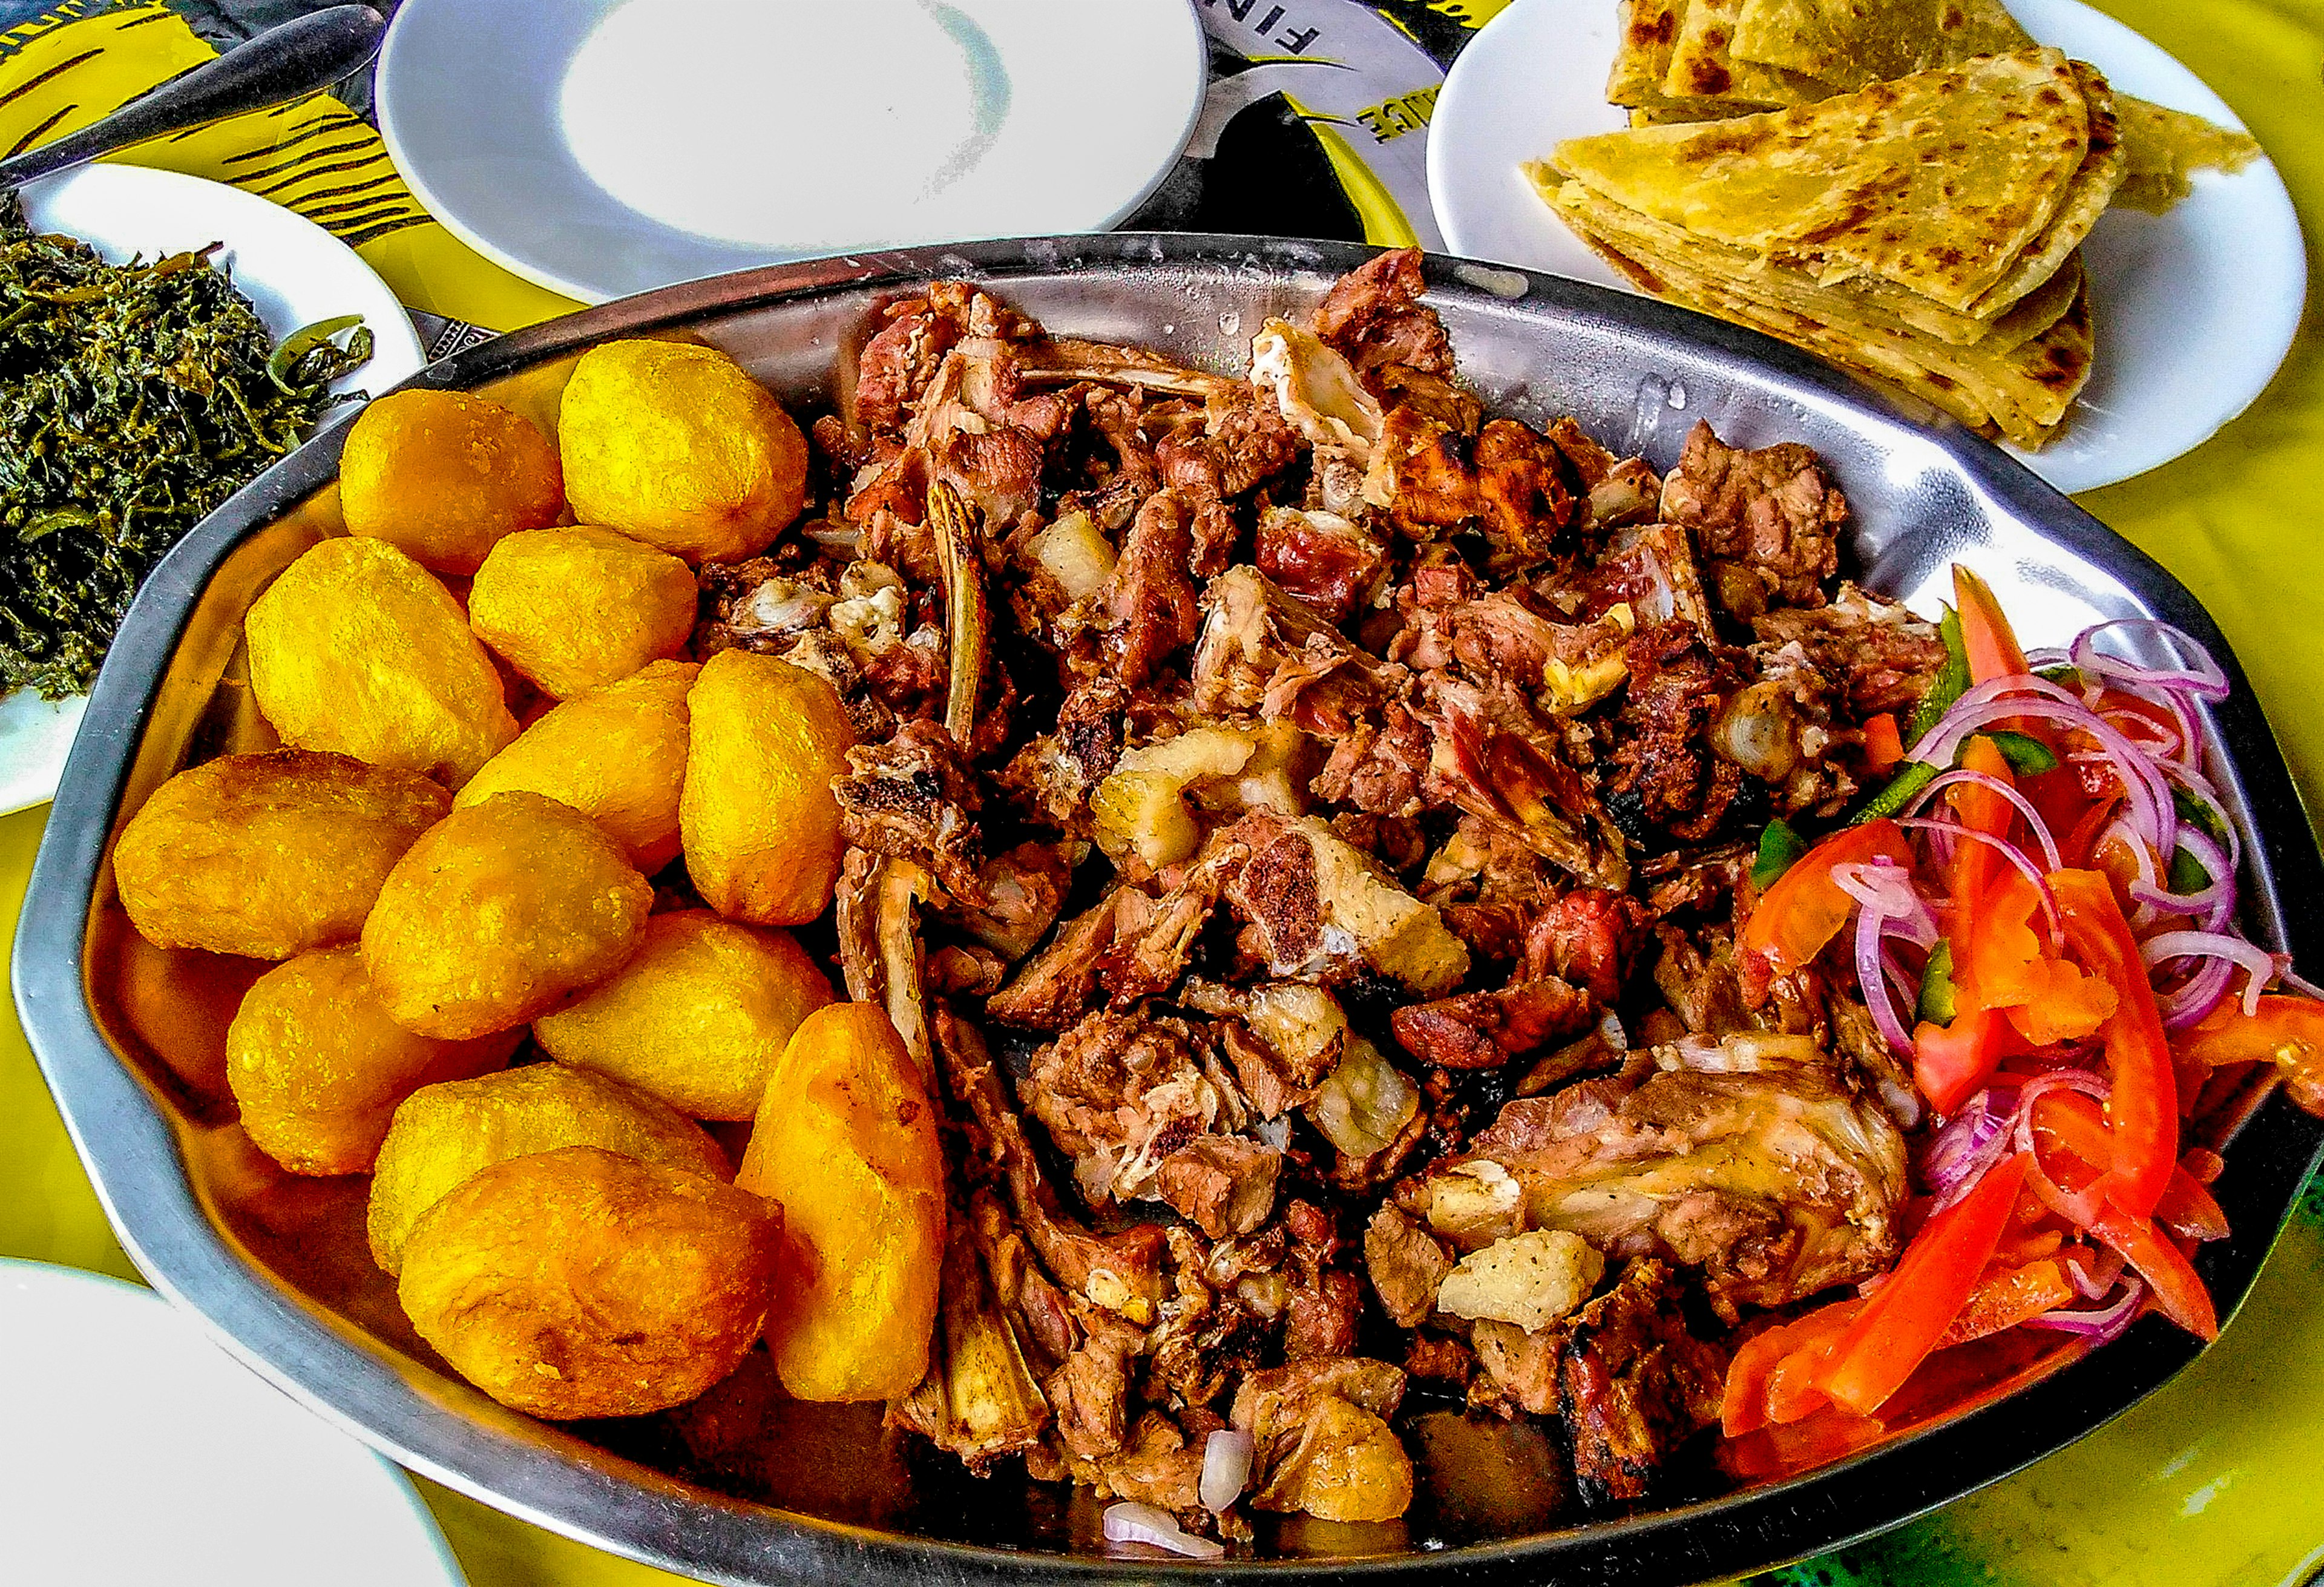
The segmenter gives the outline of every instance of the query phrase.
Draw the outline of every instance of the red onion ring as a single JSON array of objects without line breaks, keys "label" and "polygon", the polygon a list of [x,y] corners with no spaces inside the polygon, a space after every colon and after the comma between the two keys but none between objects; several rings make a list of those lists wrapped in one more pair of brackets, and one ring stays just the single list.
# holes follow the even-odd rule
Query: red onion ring
[{"label": "red onion ring", "polygon": [[2085,1336],[2093,1347],[2107,1343],[2126,1331],[2143,1311],[2146,1296],[2144,1284],[2135,1276],[2128,1279],[2118,1298],[2092,1309],[2060,1308],[2026,1320],[2027,1325],[2055,1329]]},{"label": "red onion ring", "polygon": [[1936,937],[1933,918],[1911,885],[1908,871],[1884,859],[1868,863],[1835,866],[1831,873],[1835,882],[1858,904],[1853,946],[1858,990],[1877,1029],[1893,1051],[1909,1057],[1914,1050],[1910,1032],[1903,1020],[1885,963],[1882,942],[1894,923],[1923,928],[1917,946],[1932,946]]},{"label": "red onion ring", "polygon": [[[1932,1140],[1923,1164],[1923,1176],[1938,1196],[1932,1212],[1941,1211],[1961,1199],[2010,1149],[2018,1095],[2014,1088],[1988,1087],[1978,1093]],[[2009,1098],[2007,1105],[1996,1111],[1993,1099],[2006,1091]]]},{"label": "red onion ring", "polygon": [[2080,1192],[2070,1193],[2056,1185],[2043,1170],[2033,1134],[2034,1102],[2052,1090],[2070,1090],[2091,1096],[2103,1104],[2110,1096],[2111,1085],[2104,1077],[2086,1070],[2061,1068],[2046,1072],[2027,1082],[2020,1093],[2011,1137],[2015,1149],[2027,1154],[2026,1183],[2047,1206],[2078,1228],[2089,1228],[2103,1212],[2102,1176]]},{"label": "red onion ring", "polygon": [[[2080,670],[2152,688],[2189,693],[2211,701],[2227,698],[2231,687],[2226,674],[2203,646],[2175,626],[2156,619],[2125,616],[2098,623],[2082,631],[2068,648],[2071,662]],[[2150,669],[2097,650],[2096,636],[2110,629],[2137,629],[2157,633],[2196,660],[2192,669]]]},{"label": "red onion ring", "polygon": [[1923,817],[1898,819],[1897,826],[1907,830],[1932,830],[1981,842],[1998,850],[2034,884],[2049,926],[2052,946],[2058,946],[2062,940],[2062,920],[2044,874],[2017,847],[1994,835],[1970,828]]},{"label": "red onion ring", "polygon": [[1914,751],[1912,760],[1946,768],[1950,766],[1969,734],[1997,723],[2022,717],[2039,717],[2084,732],[2099,745],[2129,798],[2134,827],[2159,853],[2169,853],[2177,823],[2167,780],[2154,760],[2136,748],[2116,729],[2061,688],[2030,675],[2016,675],[1979,684],[1963,695]]},{"label": "red onion ring", "polygon": [[2179,846],[2188,852],[2212,879],[2207,886],[2192,893],[2176,894],[2159,885],[2153,866],[2140,848],[2142,876],[2128,886],[2131,898],[2168,914],[2193,917],[2206,931],[2224,931],[2230,921],[2236,898],[2234,874],[2221,848],[2190,823],[2179,833]]},{"label": "red onion ring", "polygon": [[[2247,971],[2242,1006],[2246,1016],[2256,1016],[2258,999],[2265,986],[2274,981],[2281,968],[2281,961],[2274,955],[2239,937],[2224,932],[2183,930],[2159,933],[2140,943],[2141,959],[2150,971],[2174,958],[2200,958],[2228,962]],[[2196,1013],[2186,1020],[2191,1024],[2203,1016]],[[2165,1012],[2165,1024],[2170,1025],[2170,1014]]]},{"label": "red onion ring", "polygon": [[2126,1263],[2121,1254],[2110,1248],[2101,1247],[2092,1250],[2085,1247],[2070,1247],[2063,1259],[2068,1277],[2085,1299],[2098,1300],[2109,1294],[2119,1281]]},{"label": "red onion ring", "polygon": [[2062,868],[2059,848],[2037,809],[2014,787],[1991,774],[1958,767],[1937,777],[1905,806],[1902,814],[1912,815],[1927,804],[1938,792],[1949,787],[1967,783],[1984,788],[2005,798],[2026,821],[2034,836],[2039,840],[2050,871]]}]

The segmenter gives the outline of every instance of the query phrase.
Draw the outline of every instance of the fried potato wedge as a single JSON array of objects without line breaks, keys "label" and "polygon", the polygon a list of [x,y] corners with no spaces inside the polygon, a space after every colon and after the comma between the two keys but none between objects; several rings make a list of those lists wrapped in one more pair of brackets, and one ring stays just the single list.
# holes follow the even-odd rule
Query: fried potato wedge
[{"label": "fried potato wedge", "polygon": [[559,405],[559,435],[568,497],[578,520],[618,531],[694,562],[734,560],[760,554],[797,517],[803,504],[807,452],[803,433],[779,402],[728,355],[709,347],[684,343],[632,340],[604,343],[585,354],[575,367]]},{"label": "fried potato wedge", "polygon": [[324,540],[300,556],[254,603],[244,618],[253,693],[261,713],[287,743],[304,749],[342,752],[370,763],[421,772],[456,789],[519,732],[497,670],[470,631],[461,604],[431,573],[385,541],[348,536]]},{"label": "fried potato wedge", "polygon": [[355,945],[304,953],[269,971],[246,993],[226,1036],[227,1081],[241,1111],[241,1124],[259,1149],[292,1173],[318,1176],[359,1173],[371,1167],[397,1106],[423,1085],[473,1077],[505,1066],[522,1037],[516,1030],[459,1043],[412,1034],[392,1021],[372,990]]},{"label": "fried potato wedge", "polygon": [[567,805],[587,816],[624,848],[641,872],[650,875],[675,860],[680,847],[679,799],[688,754],[688,693],[700,669],[692,663],[661,660],[621,680],[592,689],[549,709],[482,768],[461,790],[454,803],[466,808],[505,791],[533,791]]},{"label": "fried potato wedge", "polygon": [[839,808],[831,783],[846,770],[845,752],[856,740],[837,693],[819,676],[776,658],[730,649],[706,661],[689,695],[690,737],[679,819],[688,871],[702,899],[724,915],[759,924],[792,926],[819,918],[830,905],[842,856]]},{"label": "fried potato wedge", "polygon": [[770,1082],[735,1183],[784,1205],[785,1224],[778,1269],[778,1297],[766,1335],[784,1387],[795,1398],[821,1401],[881,1400],[907,1394],[926,1375],[946,1218],[936,1120],[919,1071],[883,1011],[873,1004],[843,1003],[819,1010],[799,1026]]},{"label": "fried potato wedge", "polygon": [[410,1239],[397,1293],[416,1330],[465,1377],[507,1407],[550,1419],[642,1415],[689,1401],[733,1371],[761,1333],[773,1292],[779,1208],[717,1179],[580,1145],[506,1160],[478,1172],[423,1215]]},{"label": "fried potato wedge", "polygon": [[625,964],[641,940],[653,890],[619,845],[586,816],[540,793],[505,792],[451,814],[419,839],[389,874],[362,932],[363,955],[374,989],[396,1022],[423,1035],[464,1040],[522,1025],[574,992],[604,979]]},{"label": "fried potato wedge", "polygon": [[474,575],[502,536],[553,525],[565,507],[562,475],[557,449],[532,422],[505,407],[462,391],[410,390],[388,393],[367,405],[350,426],[340,460],[341,513],[351,533],[392,543],[426,568],[443,573]]},{"label": "fried potato wedge", "polygon": [[282,750],[220,757],[179,772],[155,790],[123,829],[113,855],[115,883],[124,907],[140,934],[157,946],[276,960],[356,937],[390,870],[419,837],[448,812],[452,797],[439,784],[414,771],[373,766],[341,753]]},{"label": "fried potato wedge", "polygon": [[732,1167],[717,1143],[698,1126],[642,1092],[594,1071],[555,1063],[537,1063],[467,1080],[430,1084],[415,1092],[397,1108],[375,1160],[366,1220],[370,1249],[380,1268],[400,1273],[405,1244],[413,1225],[435,1203],[478,1171],[496,1162],[570,1146],[593,1146],[652,1164],[727,1180]]},{"label": "fried potato wedge", "polygon": [[637,953],[622,970],[580,1000],[535,1020],[534,1038],[553,1057],[613,1075],[655,1095],[691,1118],[742,1121],[756,1117],[770,1076],[802,1020],[834,1000],[829,980],[788,932],[728,921],[707,910],[653,916]]},{"label": "fried potato wedge", "polygon": [[585,526],[532,530],[509,534],[495,545],[478,569],[467,600],[470,626],[476,637],[549,696],[567,700],[591,687],[629,677],[647,663],[680,654],[690,637],[696,615],[697,586],[693,570],[678,557],[609,530]]}]

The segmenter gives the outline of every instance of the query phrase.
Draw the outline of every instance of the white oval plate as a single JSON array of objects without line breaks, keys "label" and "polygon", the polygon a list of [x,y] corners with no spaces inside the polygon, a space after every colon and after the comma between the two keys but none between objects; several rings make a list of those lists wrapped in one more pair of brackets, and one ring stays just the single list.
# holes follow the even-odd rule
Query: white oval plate
[{"label": "white oval plate", "polygon": [[180,1587],[462,1587],[465,1578],[418,1494],[400,1469],[275,1389],[205,1338],[194,1322],[152,1291],[96,1274],[27,1261],[0,1259],[0,1579],[29,1584],[169,1583]]},{"label": "white oval plate", "polygon": [[[2299,223],[2276,168],[2264,157],[2232,176],[2199,172],[2193,193],[2162,217],[2121,209],[2104,216],[2085,245],[2097,339],[2092,375],[2063,433],[2038,454],[2007,448],[2050,484],[2069,493],[2093,489],[2149,471],[2202,443],[2256,399],[2289,352],[2305,301],[2306,265]],[[1603,89],[1617,42],[1615,0],[1517,0],[1469,43],[1448,77],[1429,135],[1431,203],[1451,251],[1631,290],[1554,217],[1517,171],[1564,138],[1625,127],[1625,113],[1605,103]],[[2096,65],[2118,89],[2239,129],[2242,124],[2201,80],[2144,37],[2076,0],[2011,0],[2011,9],[2033,36]]]},{"label": "white oval plate", "polygon": [[1132,213],[1172,171],[1203,104],[1208,47],[1186,0],[404,0],[382,50],[374,91],[380,126],[398,170],[429,210],[478,251],[545,287],[591,303],[767,263],[888,246],[1110,228]]},{"label": "white oval plate", "polygon": [[[383,392],[421,369],[427,361],[410,320],[389,289],[355,253],[319,226],[280,206],[225,185],[175,172],[98,162],[30,184],[21,191],[27,220],[36,230],[65,233],[88,241],[111,262],[142,254],[148,260],[218,242],[235,283],[277,340],[318,319],[359,313],[375,338],[374,355],[365,366],[334,384],[334,392]],[[85,706],[85,696],[48,702],[29,689],[0,697],[0,815],[51,798]],[[352,403],[327,411],[326,425],[356,411]]]}]

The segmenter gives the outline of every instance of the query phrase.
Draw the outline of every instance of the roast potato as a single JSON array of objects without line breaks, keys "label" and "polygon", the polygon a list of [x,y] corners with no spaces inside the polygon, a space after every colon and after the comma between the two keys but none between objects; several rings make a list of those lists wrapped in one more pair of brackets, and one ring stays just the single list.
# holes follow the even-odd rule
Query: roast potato
[{"label": "roast potato", "polygon": [[469,629],[461,605],[438,579],[398,549],[381,540],[346,537],[326,540],[302,554],[255,601],[244,617],[252,690],[261,713],[289,744],[344,752],[370,763],[422,772],[455,789],[519,732],[497,670]]},{"label": "roast potato", "polygon": [[562,397],[558,423],[567,495],[578,521],[613,529],[695,562],[733,560],[758,555],[797,517],[803,504],[807,454],[802,432],[777,400],[725,354],[696,344],[633,340],[603,343],[579,358]]},{"label": "roast potato", "polygon": [[500,537],[556,523],[565,503],[558,450],[530,420],[484,398],[455,391],[411,390],[391,393],[369,403],[350,426],[343,449],[339,478],[342,517],[351,533],[389,542],[430,570],[462,575],[475,574]]},{"label": "roast potato", "polygon": [[455,803],[465,807],[512,789],[535,792],[566,804],[587,816],[625,848],[640,871],[652,875],[676,857],[679,848],[679,797],[687,757],[689,691],[699,669],[690,662],[654,661],[632,677],[592,689],[546,712],[479,770],[460,791]]},{"label": "roast potato", "polygon": [[654,1098],[597,1072],[540,1062],[464,1081],[432,1084],[415,1092],[397,1108],[375,1159],[365,1226],[374,1259],[384,1271],[399,1273],[410,1229],[438,1200],[484,1167],[503,1160],[570,1146],[593,1146],[651,1163],[724,1180],[733,1173],[724,1154],[707,1133]]},{"label": "roast potato", "polygon": [[341,753],[281,750],[224,756],[182,770],[157,789],[123,829],[113,853],[115,884],[124,909],[140,934],[156,945],[275,960],[356,937],[391,868],[421,835],[447,813],[452,798],[440,785],[416,772],[369,765]]},{"label": "roast potato", "polygon": [[802,1020],[834,999],[828,979],[788,932],[725,920],[708,911],[686,911],[650,918],[642,944],[626,966],[580,1000],[535,1020],[534,1038],[553,1057],[610,1074],[645,1090],[692,1118],[739,1121],[755,1118],[770,1074]]},{"label": "roast potato", "polygon": [[476,636],[544,692],[561,700],[629,676],[649,662],[677,655],[686,647],[696,621],[698,586],[692,571],[681,558],[607,529],[577,527],[533,530],[509,534],[493,548],[475,578],[468,598],[469,624]]},{"label": "roast potato", "polygon": [[636,950],[652,900],[652,888],[616,843],[580,812],[540,794],[514,790],[459,808],[422,835],[390,872],[362,932],[363,955],[374,988],[395,1021],[422,1035],[462,1040],[513,1028],[618,970]]},{"label": "roast potato", "polygon": [[508,1407],[551,1419],[642,1415],[688,1401],[733,1371],[760,1334],[772,1294],[779,1208],[717,1179],[584,1145],[501,1161],[475,1174],[420,1217],[407,1245],[397,1293],[415,1329],[469,1380]]},{"label": "roast potato", "polygon": [[735,1183],[782,1204],[785,1222],[768,1342],[786,1391],[802,1400],[882,1400],[907,1394],[925,1376],[936,1310],[945,1218],[942,1164],[935,1119],[919,1070],[880,1007],[843,1002],[819,1010],[799,1025],[770,1081]]},{"label": "roast potato", "polygon": [[413,1034],[394,1023],[372,991],[356,946],[349,945],[305,953],[269,971],[247,992],[226,1034],[227,1079],[247,1134],[271,1158],[295,1174],[324,1176],[362,1172],[371,1167],[397,1106],[422,1085],[472,1077],[504,1066],[521,1038],[514,1031],[460,1043]]},{"label": "roast potato", "polygon": [[842,857],[839,807],[830,784],[846,770],[845,752],[855,739],[837,693],[821,677],[776,658],[730,649],[705,663],[689,696],[690,738],[680,803],[680,825],[688,871],[702,899],[724,915],[760,924],[793,925],[815,919],[829,907]]}]

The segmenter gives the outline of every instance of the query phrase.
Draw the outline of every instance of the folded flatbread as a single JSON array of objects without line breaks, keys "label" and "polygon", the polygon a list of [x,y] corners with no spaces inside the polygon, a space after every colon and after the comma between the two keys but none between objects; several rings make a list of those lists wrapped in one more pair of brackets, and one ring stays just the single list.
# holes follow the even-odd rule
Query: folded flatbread
[{"label": "folded flatbread", "polygon": [[2033,47],[2035,43],[1997,0],[1741,0],[1729,47],[1733,59],[1815,78],[1846,90],[1986,55],[2007,53]]},{"label": "folded flatbread", "polygon": [[2124,164],[2102,81],[2054,51],[2037,49],[1973,60],[1797,107],[1707,125],[1652,126],[1566,141],[1548,161],[1565,177],[1623,208],[1680,228],[1694,239],[1803,272],[1822,287],[1868,278],[1978,319],[1994,320],[2057,271],[2120,183]]},{"label": "folded flatbread", "polygon": [[2192,190],[2191,172],[2204,168],[2236,172],[2259,155],[2261,146],[2247,134],[2219,126],[2202,117],[2122,95],[2116,106],[2126,172],[2114,202],[2155,214],[2163,213]]}]

